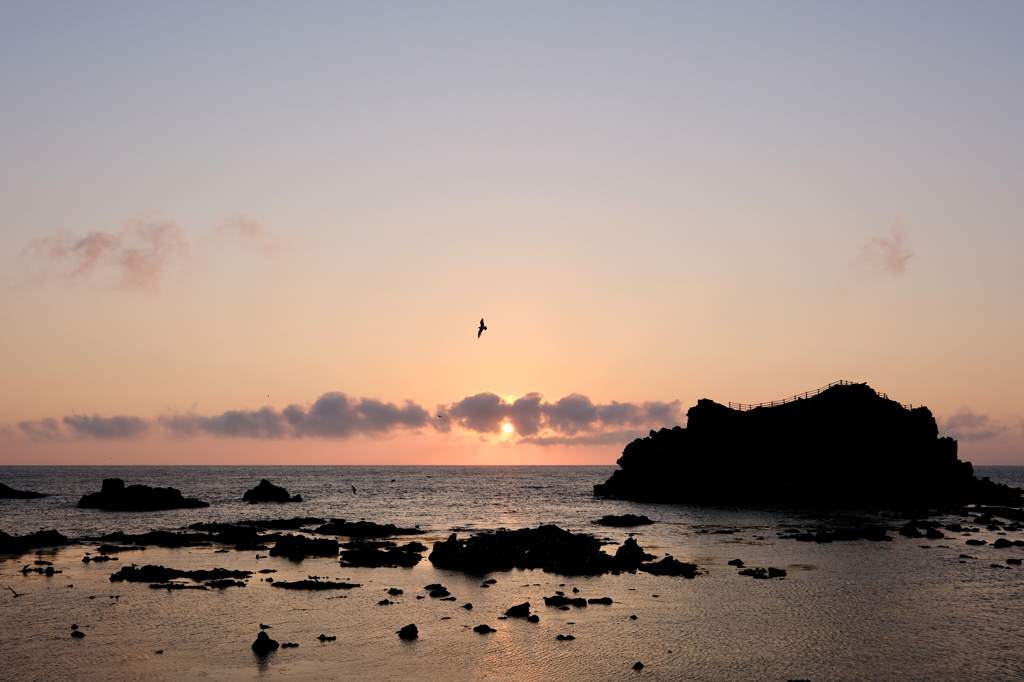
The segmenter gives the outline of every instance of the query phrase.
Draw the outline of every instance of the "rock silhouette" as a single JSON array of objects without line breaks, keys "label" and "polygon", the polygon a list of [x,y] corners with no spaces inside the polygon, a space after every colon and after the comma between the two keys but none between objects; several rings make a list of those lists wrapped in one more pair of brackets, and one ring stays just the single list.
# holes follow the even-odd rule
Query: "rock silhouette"
[{"label": "rock silhouette", "polygon": [[642,525],[649,525],[655,523],[645,515],[640,515],[626,514],[624,515],[606,515],[596,522],[602,525],[613,527],[628,527]]},{"label": "rock silhouette", "polygon": [[243,497],[243,501],[250,502],[276,502],[280,503],[291,502],[303,502],[301,495],[289,496],[288,491],[284,488],[273,484],[263,478],[258,485],[244,493]]},{"label": "rock silhouette", "polygon": [[687,428],[662,429],[627,445],[617,463],[621,466],[606,483],[594,485],[594,494],[641,501],[718,505],[827,507],[876,505],[907,509],[970,503],[1020,506],[1021,490],[975,478],[971,464],[957,459],[957,442],[950,438],[939,438],[935,420],[926,406],[909,409],[877,393],[866,384],[839,384],[826,389],[816,395],[771,407],[759,407],[741,412],[704,398],[687,412]]},{"label": "rock silhouette", "polygon": [[275,640],[271,639],[265,631],[261,631],[251,646],[254,652],[258,655],[265,655],[279,647],[279,643]]},{"label": "rock silhouette", "polygon": [[278,538],[276,544],[268,553],[272,556],[284,556],[294,561],[300,561],[307,556],[322,556],[333,557],[339,554],[339,543],[335,539],[320,538],[314,539],[299,535],[288,534]]},{"label": "rock silhouette", "polygon": [[110,582],[118,582],[165,583],[175,579],[189,579],[197,582],[202,581],[219,581],[227,579],[243,579],[251,577],[252,572],[219,568],[187,571],[152,565],[146,565],[141,567],[133,566],[127,566],[110,576]]},{"label": "rock silhouette", "polygon": [[34,549],[53,546],[59,546],[71,544],[77,544],[75,540],[70,539],[55,530],[42,530],[22,536],[12,536],[0,530],[0,554],[19,554]]},{"label": "rock silhouette", "polygon": [[418,627],[414,624],[410,624],[400,629],[397,633],[399,637],[404,640],[413,640],[418,638]]},{"label": "rock silhouette", "polygon": [[348,522],[344,519],[334,519],[330,522],[316,528],[313,532],[328,535],[337,535],[358,538],[385,537],[397,535],[417,535],[426,532],[416,528],[401,528],[391,524],[380,524],[365,521],[353,522]]},{"label": "rock silhouette", "polygon": [[38,492],[17,490],[10,487],[4,484],[0,483],[0,499],[34,499],[46,497],[46,495]]},{"label": "rock silhouette", "polygon": [[103,480],[100,492],[83,495],[78,503],[78,507],[123,511],[150,511],[185,508],[200,508],[209,507],[209,504],[194,498],[184,498],[180,490],[171,487],[163,488],[140,485],[126,486],[122,479],[112,478]]},{"label": "rock silhouette", "polygon": [[598,575],[612,571],[649,570],[642,562],[654,557],[643,552],[632,538],[622,545],[614,557],[601,551],[602,542],[589,535],[572,533],[552,525],[545,525],[535,529],[501,530],[494,533],[481,533],[460,541],[454,533],[445,541],[435,543],[429,559],[436,567],[481,574],[513,568],[539,568],[549,572],[566,575]]}]

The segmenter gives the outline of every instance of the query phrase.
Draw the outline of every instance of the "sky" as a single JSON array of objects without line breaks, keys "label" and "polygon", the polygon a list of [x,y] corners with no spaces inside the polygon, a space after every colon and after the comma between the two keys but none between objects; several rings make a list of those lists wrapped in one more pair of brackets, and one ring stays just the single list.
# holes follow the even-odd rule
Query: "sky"
[{"label": "sky", "polygon": [[1013,2],[520,2],[516,3],[0,2],[0,464],[613,464],[630,439],[686,422],[686,410],[702,398],[749,403],[774,400],[841,380],[864,382],[902,403],[929,406],[943,435],[958,438],[960,458],[979,464],[1024,464],[1024,5]]}]

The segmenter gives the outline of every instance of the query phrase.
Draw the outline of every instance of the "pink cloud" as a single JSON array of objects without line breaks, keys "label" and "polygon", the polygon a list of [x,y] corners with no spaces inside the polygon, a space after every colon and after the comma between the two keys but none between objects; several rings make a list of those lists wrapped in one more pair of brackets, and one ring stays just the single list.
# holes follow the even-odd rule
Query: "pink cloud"
[{"label": "pink cloud", "polygon": [[906,230],[900,221],[895,221],[891,227],[887,237],[873,237],[863,246],[859,262],[893,276],[902,276],[905,271],[907,261],[912,257],[912,253],[907,245]]}]

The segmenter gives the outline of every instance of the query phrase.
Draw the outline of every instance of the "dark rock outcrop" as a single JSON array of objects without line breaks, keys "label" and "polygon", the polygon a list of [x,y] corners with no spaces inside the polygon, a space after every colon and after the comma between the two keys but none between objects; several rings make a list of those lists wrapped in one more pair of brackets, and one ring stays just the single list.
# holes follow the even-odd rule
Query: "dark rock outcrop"
[{"label": "dark rock outcrop", "polygon": [[202,581],[217,581],[227,579],[243,579],[251,577],[252,572],[232,570],[220,568],[187,571],[152,565],[146,565],[141,567],[133,566],[127,566],[110,576],[110,582],[166,583],[175,579],[189,579],[197,582]]},{"label": "dark rock outcrop", "polygon": [[45,494],[29,491],[16,490],[4,484],[0,483],[0,499],[34,499],[46,497]]},{"label": "dark rock outcrop", "polygon": [[511,607],[505,611],[505,615],[509,617],[518,617],[525,618],[530,615],[530,602],[524,602],[524,603]]},{"label": "dark rock outcrop", "polygon": [[400,629],[397,633],[399,637],[404,640],[413,640],[418,638],[418,627],[414,624],[410,624]]},{"label": "dark rock outcrop", "polygon": [[939,438],[935,420],[926,406],[909,409],[879,394],[866,384],[839,384],[804,399],[742,411],[703,398],[687,412],[687,428],[662,429],[627,445],[617,463],[621,466],[606,483],[594,485],[595,495],[613,496],[620,499],[712,505],[836,507],[866,505],[916,509],[973,502],[1019,507],[1023,491],[976,479],[971,464],[957,459],[957,442],[950,438]]},{"label": "dark rock outcrop", "polygon": [[342,544],[343,550],[341,554],[341,565],[355,567],[413,567],[422,559],[418,552],[425,551],[426,547],[418,543],[410,543],[402,547],[390,542],[383,543],[358,541]]},{"label": "dark rock outcrop", "polygon": [[317,528],[312,532],[328,535],[337,535],[358,538],[387,537],[398,535],[414,535],[423,534],[426,532],[416,528],[404,528],[398,527],[393,524],[380,524],[365,521],[353,522],[348,522],[344,519],[333,519],[332,521]]},{"label": "dark rock outcrop", "polygon": [[331,590],[346,590],[360,587],[363,585],[343,582],[337,582],[313,580],[301,580],[299,581],[274,581],[272,585],[283,589],[298,590],[322,591]]},{"label": "dark rock outcrop", "polygon": [[251,646],[254,652],[258,655],[266,655],[279,647],[279,643],[275,640],[271,639],[265,631],[261,631]]},{"label": "dark rock outcrop", "polygon": [[101,492],[83,495],[77,506],[81,508],[91,508],[118,511],[149,511],[188,508],[200,508],[209,507],[208,503],[192,498],[183,497],[181,491],[172,487],[163,488],[140,485],[126,486],[122,479],[112,478],[103,480]]},{"label": "dark rock outcrop", "polygon": [[626,514],[624,515],[606,515],[596,522],[599,524],[612,527],[629,527],[641,525],[649,525],[655,523],[645,515],[640,515]]},{"label": "dark rock outcrop", "polygon": [[654,556],[643,552],[632,538],[622,545],[614,557],[601,551],[602,542],[589,535],[571,533],[550,524],[535,529],[501,530],[494,533],[482,533],[460,541],[454,533],[445,541],[435,543],[429,559],[436,567],[478,573],[515,568],[528,568],[566,575],[599,575],[611,571],[647,570],[642,563]]},{"label": "dark rock outcrop", "polygon": [[486,634],[496,632],[496,630],[491,628],[488,624],[481,624],[473,628],[474,631],[481,634]]},{"label": "dark rock outcrop", "polygon": [[0,554],[20,554],[35,549],[46,547],[76,544],[76,541],[70,539],[55,530],[42,530],[22,536],[12,536],[0,530]]},{"label": "dark rock outcrop", "polygon": [[262,479],[258,485],[244,493],[243,497],[243,501],[250,502],[276,502],[280,503],[293,502],[303,502],[301,495],[290,496],[287,490],[281,486],[277,486],[271,483],[267,479]]},{"label": "dark rock outcrop", "polygon": [[307,556],[320,556],[333,557],[339,554],[339,543],[335,539],[320,538],[314,539],[299,535],[288,534],[278,538],[276,544],[268,553],[272,556],[284,556],[294,561],[300,561]]}]

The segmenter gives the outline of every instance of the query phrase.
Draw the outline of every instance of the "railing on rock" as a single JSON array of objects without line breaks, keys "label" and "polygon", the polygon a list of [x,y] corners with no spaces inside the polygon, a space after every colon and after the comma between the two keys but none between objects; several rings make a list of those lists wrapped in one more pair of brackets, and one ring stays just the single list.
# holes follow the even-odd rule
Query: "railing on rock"
[{"label": "railing on rock", "polygon": [[[733,402],[728,403],[729,408],[744,411],[762,407],[774,407],[816,396],[826,390],[838,385],[854,385],[855,382],[842,380],[830,383],[816,390],[797,394],[780,400],[776,400],[754,404],[748,404]],[[888,399],[887,394],[875,391],[878,396],[884,399]],[[909,410],[914,408],[912,404],[903,404],[902,407]]]}]

